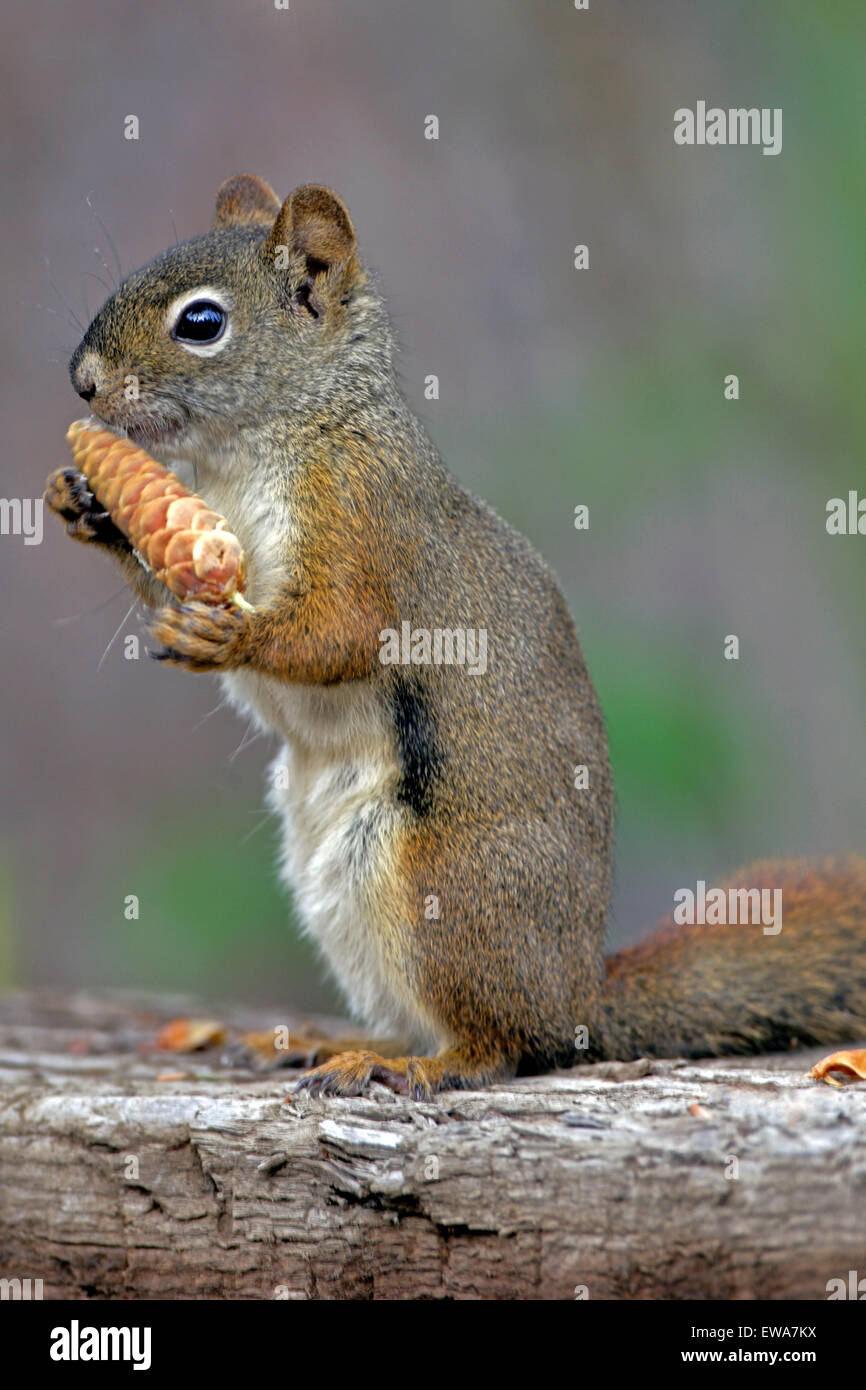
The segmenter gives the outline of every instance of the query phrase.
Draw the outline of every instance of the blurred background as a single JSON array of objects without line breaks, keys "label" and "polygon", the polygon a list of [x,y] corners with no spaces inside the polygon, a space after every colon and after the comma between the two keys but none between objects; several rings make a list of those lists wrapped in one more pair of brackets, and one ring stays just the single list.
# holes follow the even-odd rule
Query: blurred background
[{"label": "blurred background", "polygon": [[[863,620],[866,538],[826,535],[826,500],[866,487],[864,106],[862,6],[854,0],[592,2],[587,13],[562,0],[325,0],[150,0],[146,6],[79,0],[41,6],[10,0],[2,63],[7,194],[2,210],[4,497],[40,496],[47,473],[66,461],[65,426],[82,412],[67,380],[67,357],[117,278],[112,241],[124,275],[172,242],[207,230],[218,184],[234,171],[261,172],[282,195],[305,180],[331,184],[349,203],[366,257],[379,270],[401,340],[404,387],[455,474],[529,536],[561,576],[607,716],[620,807],[611,942],[627,941],[671,907],[673,891],[757,857],[866,848],[866,627]],[[263,811],[263,767],[271,749],[219,704],[217,680],[124,659],[124,635],[143,631],[111,564],[70,542],[47,514],[42,545],[2,535],[3,834],[0,855],[0,983],[180,988],[309,1008],[335,1005],[275,876],[275,829]],[[673,111],[696,104],[783,108],[783,152],[674,146]],[[723,660],[724,637],[740,636],[740,661]],[[723,399],[726,374],[740,376],[740,401]],[[590,506],[589,531],[573,529],[576,504]],[[589,245],[590,269],[572,268],[576,244]],[[424,377],[439,375],[440,400],[424,400]],[[128,114],[140,118],[139,141],[123,138]],[[429,114],[440,119],[439,141],[423,138]],[[140,898],[139,920],[123,916],[128,894]]]}]

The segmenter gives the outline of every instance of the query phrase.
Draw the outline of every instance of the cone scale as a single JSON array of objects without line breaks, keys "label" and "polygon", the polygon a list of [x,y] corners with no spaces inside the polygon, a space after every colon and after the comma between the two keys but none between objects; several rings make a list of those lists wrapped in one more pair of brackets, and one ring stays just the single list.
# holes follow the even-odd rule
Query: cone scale
[{"label": "cone scale", "polygon": [[227,528],[226,519],[210,508],[204,500],[184,486],[176,475],[131,441],[85,421],[75,421],[66,433],[76,466],[85,477],[92,492],[149,570],[182,601],[197,600],[217,606],[231,604],[250,609],[243,595],[246,567],[240,542]]}]

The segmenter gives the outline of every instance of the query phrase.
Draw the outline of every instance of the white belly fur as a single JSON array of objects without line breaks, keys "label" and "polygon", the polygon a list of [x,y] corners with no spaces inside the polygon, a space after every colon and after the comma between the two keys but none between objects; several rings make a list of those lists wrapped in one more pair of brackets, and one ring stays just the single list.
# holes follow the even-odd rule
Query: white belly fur
[{"label": "white belly fur", "polygon": [[394,937],[412,928],[399,918],[401,895],[393,880],[400,812],[392,793],[400,772],[383,713],[371,690],[360,682],[323,688],[292,684],[250,672],[236,672],[221,678],[232,703],[286,740],[269,769],[269,802],[282,819],[282,873],[292,890],[302,927],[316,942],[341,987],[353,1014],[379,1036],[405,1036],[425,1048],[443,1046],[448,1038],[410,996]]}]

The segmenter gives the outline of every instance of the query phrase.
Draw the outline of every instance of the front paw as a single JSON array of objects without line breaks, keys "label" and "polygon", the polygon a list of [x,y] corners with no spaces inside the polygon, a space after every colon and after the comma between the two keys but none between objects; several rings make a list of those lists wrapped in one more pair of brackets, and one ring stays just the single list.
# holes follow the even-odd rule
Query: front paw
[{"label": "front paw", "polygon": [[151,636],[163,649],[149,652],[153,659],[197,672],[229,670],[245,664],[251,635],[251,619],[248,613],[236,607],[219,607],[198,602],[191,602],[183,605],[166,607],[159,610],[148,628]]},{"label": "front paw", "polygon": [[85,476],[72,466],[56,469],[48,478],[44,498],[45,504],[65,522],[67,533],[77,540],[126,549],[130,548],[127,540],[115,525],[89,488]]}]

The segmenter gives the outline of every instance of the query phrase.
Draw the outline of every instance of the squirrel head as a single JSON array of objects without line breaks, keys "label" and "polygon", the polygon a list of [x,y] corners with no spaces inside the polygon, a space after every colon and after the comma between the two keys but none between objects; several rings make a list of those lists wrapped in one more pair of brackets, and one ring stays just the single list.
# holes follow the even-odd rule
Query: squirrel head
[{"label": "squirrel head", "polygon": [[384,307],[358,257],[354,228],[343,202],[329,189],[311,184],[299,187],[281,204],[267,182],[252,175],[237,175],[220,186],[212,231],[170,249],[125,279],[92,321],[70,363],[71,383],[99,419],[145,446],[185,442],[226,444],[234,431],[246,426],[267,427],[275,416],[298,413],[308,421],[318,408],[359,405],[391,376],[391,338]]}]

